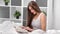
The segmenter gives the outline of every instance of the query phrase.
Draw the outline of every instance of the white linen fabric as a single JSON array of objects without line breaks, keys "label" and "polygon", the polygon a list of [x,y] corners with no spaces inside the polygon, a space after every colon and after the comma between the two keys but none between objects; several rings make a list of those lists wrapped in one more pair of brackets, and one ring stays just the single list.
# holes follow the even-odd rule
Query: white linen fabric
[{"label": "white linen fabric", "polygon": [[4,21],[3,24],[0,25],[0,34],[18,34],[13,26],[13,23],[10,21]]},{"label": "white linen fabric", "polygon": [[36,30],[35,30],[31,32],[28,33],[30,34],[45,34],[47,33],[42,30],[38,29]]}]

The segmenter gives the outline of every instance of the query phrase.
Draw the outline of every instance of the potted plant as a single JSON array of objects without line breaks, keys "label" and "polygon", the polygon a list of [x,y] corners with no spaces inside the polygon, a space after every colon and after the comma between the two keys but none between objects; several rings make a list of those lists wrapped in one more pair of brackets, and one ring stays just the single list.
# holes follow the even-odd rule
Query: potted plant
[{"label": "potted plant", "polygon": [[16,17],[16,19],[19,19],[19,16],[21,16],[21,13],[20,12],[16,10],[15,14],[14,12],[14,17]]},{"label": "potted plant", "polygon": [[6,6],[7,5],[9,5],[7,4],[11,1],[9,0],[4,0]]}]

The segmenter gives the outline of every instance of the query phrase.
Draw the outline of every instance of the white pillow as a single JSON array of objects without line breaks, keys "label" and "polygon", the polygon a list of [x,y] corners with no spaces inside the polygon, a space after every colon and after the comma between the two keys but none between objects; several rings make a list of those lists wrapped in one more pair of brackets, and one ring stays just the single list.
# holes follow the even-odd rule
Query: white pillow
[{"label": "white pillow", "polygon": [[60,30],[56,30],[56,34],[60,34]]},{"label": "white pillow", "polygon": [[56,34],[57,33],[56,30],[49,30],[45,33],[50,34]]}]

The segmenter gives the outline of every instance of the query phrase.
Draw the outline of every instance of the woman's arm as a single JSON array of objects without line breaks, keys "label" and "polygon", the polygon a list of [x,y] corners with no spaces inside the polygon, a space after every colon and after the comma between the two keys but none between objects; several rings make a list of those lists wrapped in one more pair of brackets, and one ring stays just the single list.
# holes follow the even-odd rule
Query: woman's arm
[{"label": "woman's arm", "polygon": [[41,29],[45,31],[46,31],[46,16],[43,14],[41,14],[41,19],[40,17],[41,23]]}]

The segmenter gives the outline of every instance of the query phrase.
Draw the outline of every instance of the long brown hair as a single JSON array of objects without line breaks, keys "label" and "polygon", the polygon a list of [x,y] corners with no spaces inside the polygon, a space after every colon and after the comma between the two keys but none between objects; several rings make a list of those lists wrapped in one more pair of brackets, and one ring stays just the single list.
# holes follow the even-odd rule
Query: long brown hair
[{"label": "long brown hair", "polygon": [[33,10],[34,9],[36,12],[41,13],[41,11],[39,7],[35,1],[31,1],[31,3],[30,1],[27,8],[28,10],[28,22],[27,26],[30,26],[28,27],[33,28],[31,24],[32,21],[35,15],[32,13],[31,12],[29,9],[29,6],[31,6]]}]

